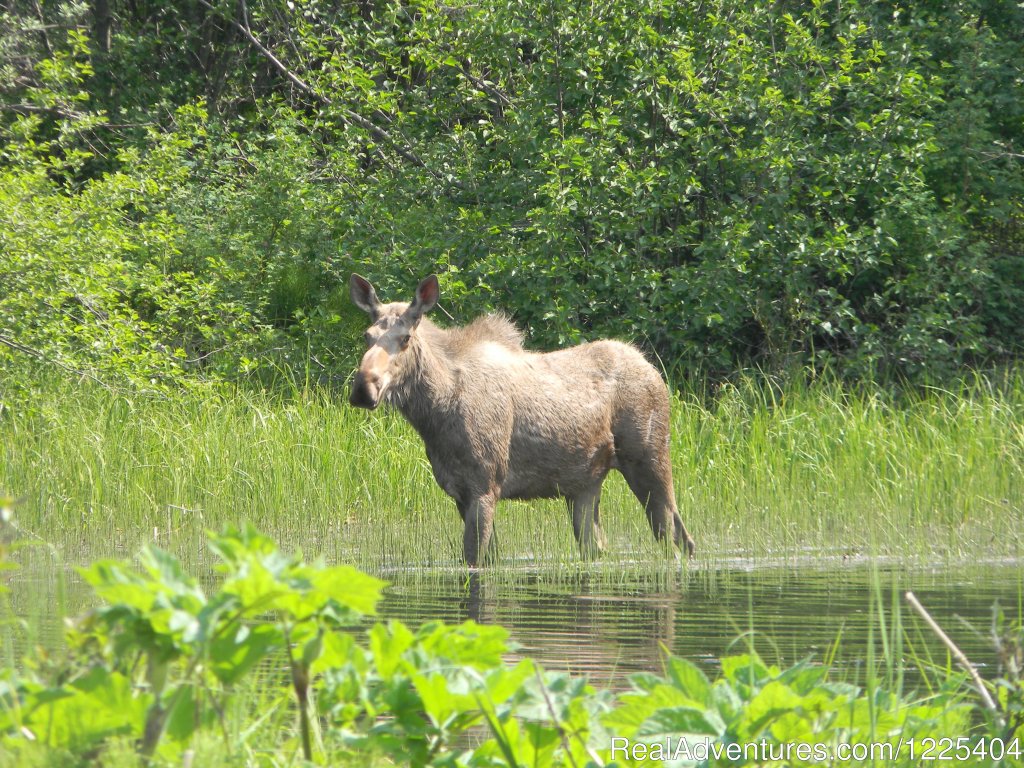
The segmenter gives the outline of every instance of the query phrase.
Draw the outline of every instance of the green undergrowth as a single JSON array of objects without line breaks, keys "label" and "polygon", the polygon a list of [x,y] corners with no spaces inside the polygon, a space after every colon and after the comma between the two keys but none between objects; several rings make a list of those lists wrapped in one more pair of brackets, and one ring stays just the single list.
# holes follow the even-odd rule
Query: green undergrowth
[{"label": "green undergrowth", "polygon": [[[461,523],[452,503],[435,484],[421,441],[396,412],[356,410],[326,389],[295,387],[288,395],[210,387],[157,395],[117,391],[91,384],[44,381],[26,394],[8,397],[0,413],[0,488],[19,499],[23,529],[59,546],[71,562],[113,553],[130,553],[149,540],[189,558],[198,556],[203,530],[247,520],[276,537],[325,556],[379,572],[461,569]],[[990,559],[1020,556],[1024,481],[1024,383],[1019,373],[997,381],[978,379],[954,389],[926,389],[897,396],[875,387],[850,390],[829,382],[781,387],[760,376],[722,387],[713,397],[678,394],[672,409],[672,450],[677,498],[682,517],[698,543],[698,567],[739,560],[760,562],[859,557]],[[615,471],[606,480],[600,515],[609,543],[603,558],[588,564],[578,557],[566,508],[561,501],[504,502],[499,507],[493,569],[550,571],[562,575],[580,570],[613,578],[677,568],[676,559],[654,543],[641,508]]]},{"label": "green undergrowth", "polygon": [[[949,742],[963,764],[996,765],[993,749],[1019,763],[1023,696],[1019,666],[1008,665],[983,685],[992,692],[993,706],[982,708],[962,673],[922,658],[901,626],[897,604],[888,618],[876,599],[878,633],[889,639],[880,658],[869,656],[863,686],[832,678],[829,655],[780,668],[764,660],[751,648],[721,657],[719,672],[711,678],[690,660],[665,656],[661,673],[635,673],[620,694],[595,689],[584,679],[546,672],[528,658],[506,661],[513,647],[501,626],[431,622],[414,629],[398,621],[372,621],[384,582],[346,566],[333,566],[285,553],[254,528],[245,527],[209,537],[207,544],[218,573],[214,583],[203,585],[171,554],[150,544],[134,564],[102,558],[79,570],[94,592],[97,606],[67,627],[65,653],[28,659],[0,670],[0,766],[173,766],[186,765],[291,766],[312,765],[508,766],[691,765],[815,765],[836,758],[844,764],[914,765]],[[1009,658],[1021,651],[1020,629],[1001,624],[1000,635]],[[920,666],[921,689],[904,690],[902,672],[907,657]]]}]

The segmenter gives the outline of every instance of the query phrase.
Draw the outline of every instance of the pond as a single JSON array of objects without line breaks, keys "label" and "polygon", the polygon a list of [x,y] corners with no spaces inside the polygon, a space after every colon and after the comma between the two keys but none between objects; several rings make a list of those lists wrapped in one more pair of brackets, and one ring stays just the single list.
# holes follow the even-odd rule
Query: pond
[{"label": "pond", "polygon": [[993,604],[998,603],[1009,617],[1020,617],[1024,571],[1016,561],[909,568],[891,563],[880,565],[865,561],[753,567],[743,563],[711,570],[690,569],[673,577],[641,578],[615,584],[583,574],[569,581],[553,581],[546,575],[492,576],[487,573],[426,579],[416,574],[386,574],[392,584],[381,607],[381,615],[414,625],[436,619],[454,623],[468,619],[505,626],[522,654],[537,659],[545,668],[587,675],[597,687],[626,688],[630,673],[661,670],[662,648],[694,661],[712,675],[722,654],[744,652],[751,643],[767,661],[788,665],[809,656],[819,661],[831,657],[837,674],[844,679],[862,681],[870,644],[879,660],[896,622],[902,625],[903,658],[930,658],[945,666],[946,651],[902,598],[910,589],[983,673],[996,661],[990,637]]},{"label": "pond", "polygon": [[[986,677],[996,661],[990,637],[993,604],[998,603],[1010,618],[1021,617],[1024,571],[1017,560],[911,566],[890,560],[813,558],[768,563],[737,559],[713,564],[620,572],[614,563],[579,564],[562,574],[525,565],[468,573],[463,569],[434,570],[414,569],[377,573],[391,582],[380,608],[381,617],[399,619],[414,627],[433,619],[455,624],[468,619],[506,627],[518,649],[509,657],[531,656],[547,669],[587,676],[596,686],[624,690],[632,672],[660,672],[663,649],[692,660],[712,675],[722,654],[743,652],[752,644],[766,661],[788,665],[809,656],[818,661],[831,659],[836,677],[862,683],[870,654],[882,665],[886,643],[897,637],[894,655],[946,665],[946,650],[902,599],[910,589]],[[12,610],[30,630],[14,633],[18,656],[38,644],[57,645],[64,616],[76,615],[91,603],[88,589],[71,569],[54,557],[54,549],[41,548],[18,553],[24,567],[8,577]],[[906,682],[916,686],[920,675],[910,670]]]}]

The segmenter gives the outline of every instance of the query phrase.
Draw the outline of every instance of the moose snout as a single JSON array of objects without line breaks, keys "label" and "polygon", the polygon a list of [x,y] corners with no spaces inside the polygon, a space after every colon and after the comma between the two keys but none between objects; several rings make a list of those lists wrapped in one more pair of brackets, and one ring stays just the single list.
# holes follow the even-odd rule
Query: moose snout
[{"label": "moose snout", "polygon": [[362,371],[357,371],[352,384],[350,396],[350,404],[356,407],[375,409],[379,403],[381,391],[380,384],[377,375],[368,375]]},{"label": "moose snout", "polygon": [[374,409],[380,404],[391,381],[391,374],[388,369],[390,358],[386,351],[378,346],[373,346],[364,355],[353,381],[350,396],[350,403],[354,406],[370,409]]}]

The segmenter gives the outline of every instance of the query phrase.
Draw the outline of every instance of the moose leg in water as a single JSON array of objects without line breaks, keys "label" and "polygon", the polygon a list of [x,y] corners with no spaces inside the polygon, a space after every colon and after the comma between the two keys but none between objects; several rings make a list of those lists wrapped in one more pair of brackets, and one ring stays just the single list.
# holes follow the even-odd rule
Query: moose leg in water
[{"label": "moose leg in water", "polygon": [[464,555],[468,564],[475,565],[482,563],[492,537],[494,516],[496,501],[493,495],[488,494],[472,500],[466,507],[466,512],[464,516],[464,530],[463,541]]}]

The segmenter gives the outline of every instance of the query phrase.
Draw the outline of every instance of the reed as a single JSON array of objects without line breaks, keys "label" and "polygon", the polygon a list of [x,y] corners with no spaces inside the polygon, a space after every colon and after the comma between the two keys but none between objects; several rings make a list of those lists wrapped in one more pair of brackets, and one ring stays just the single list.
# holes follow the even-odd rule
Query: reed
[{"label": "reed", "polygon": [[[0,416],[0,491],[22,498],[17,517],[24,530],[58,546],[70,561],[131,552],[152,539],[188,559],[198,555],[204,531],[244,520],[308,553],[374,570],[461,570],[461,522],[451,502],[435,484],[419,438],[395,413],[357,411],[323,389],[296,387],[285,395],[210,387],[161,396],[119,393],[97,386],[43,381],[27,396],[10,401]],[[898,396],[879,388],[846,389],[833,381],[783,387],[764,377],[749,376],[722,388],[712,400],[688,393],[675,395],[672,412],[672,450],[678,507],[698,542],[697,568],[736,561],[794,561],[873,557],[983,560],[1020,556],[1024,518],[1024,378],[1016,372],[996,381],[979,377],[952,389],[930,389]],[[565,505],[560,501],[501,504],[497,518],[497,556],[491,568],[565,575],[581,570],[613,578],[677,568],[676,561],[651,539],[643,513],[616,472],[607,480],[601,504],[609,551],[596,563],[580,562]]]}]

